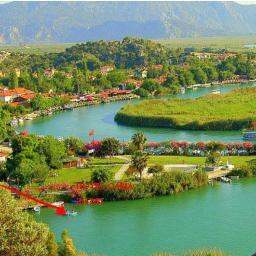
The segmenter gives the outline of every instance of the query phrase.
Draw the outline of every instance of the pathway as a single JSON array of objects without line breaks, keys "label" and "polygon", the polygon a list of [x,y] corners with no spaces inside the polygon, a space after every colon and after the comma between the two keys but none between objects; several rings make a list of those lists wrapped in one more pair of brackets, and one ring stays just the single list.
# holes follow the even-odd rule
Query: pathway
[{"label": "pathway", "polygon": [[121,180],[123,176],[128,169],[130,165],[129,163],[123,165],[122,166],[119,170],[119,171],[115,173],[114,180]]}]

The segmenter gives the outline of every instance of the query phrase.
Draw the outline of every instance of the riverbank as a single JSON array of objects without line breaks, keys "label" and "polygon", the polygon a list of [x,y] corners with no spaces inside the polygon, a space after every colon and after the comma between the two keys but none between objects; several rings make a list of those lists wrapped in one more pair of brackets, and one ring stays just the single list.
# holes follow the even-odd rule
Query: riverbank
[{"label": "riverbank", "polygon": [[90,106],[94,105],[103,104],[111,102],[124,101],[128,100],[137,99],[140,97],[134,94],[130,94],[128,95],[110,97],[105,99],[98,100],[86,101],[82,100],[67,104],[63,106],[53,107],[50,108],[46,110],[39,110],[23,115],[18,118],[15,117],[12,121],[12,123],[15,127],[18,124],[22,124],[24,120],[32,120],[38,117],[45,116],[49,116],[56,112],[65,111],[71,111],[76,108]]},{"label": "riverbank", "polygon": [[122,108],[115,116],[115,120],[118,124],[145,127],[166,127],[184,130],[239,130],[250,127],[251,123],[256,120],[256,113],[254,109],[256,102],[255,96],[256,90],[255,88],[245,88],[221,95],[208,95],[197,99],[169,100],[148,100],[135,105],[129,105]]}]

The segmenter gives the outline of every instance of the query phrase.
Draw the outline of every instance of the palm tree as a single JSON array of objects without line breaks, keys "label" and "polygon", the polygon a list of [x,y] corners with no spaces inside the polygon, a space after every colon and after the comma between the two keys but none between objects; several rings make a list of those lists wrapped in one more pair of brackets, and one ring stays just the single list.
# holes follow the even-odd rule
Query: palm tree
[{"label": "palm tree", "polygon": [[139,133],[135,133],[132,137],[132,143],[134,144],[137,149],[138,150],[143,151],[145,143],[146,143],[147,139],[143,133],[141,132],[137,132]]},{"label": "palm tree", "polygon": [[142,174],[143,170],[147,167],[147,164],[148,156],[144,154],[140,151],[136,151],[134,155],[132,156],[131,165],[131,166],[135,172],[139,173],[140,177],[140,180],[142,180]]}]

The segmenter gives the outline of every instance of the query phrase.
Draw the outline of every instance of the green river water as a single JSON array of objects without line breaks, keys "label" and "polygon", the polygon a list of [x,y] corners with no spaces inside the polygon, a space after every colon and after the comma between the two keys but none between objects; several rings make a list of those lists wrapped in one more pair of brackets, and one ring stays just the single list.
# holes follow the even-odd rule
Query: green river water
[{"label": "green river water", "polygon": [[[68,229],[78,249],[110,256],[139,256],[150,255],[155,252],[161,252],[166,251],[180,253],[186,250],[198,248],[220,248],[233,255],[251,255],[256,249],[256,179],[246,179],[230,184],[220,184],[178,194],[174,196],[162,197],[143,200],[114,202],[107,202],[100,206],[84,205],[66,205],[70,209],[74,208],[79,214],[75,217],[58,216],[54,214],[52,209],[43,209],[39,215],[35,214],[36,218],[44,223],[48,223],[59,239],[62,231]],[[76,110],[57,113],[50,117],[38,119],[26,122],[24,126],[18,129],[28,129],[31,133],[42,134],[51,134],[57,136],[78,136],[84,139],[88,139],[88,133],[91,128],[95,130],[95,138],[114,136],[126,141],[135,132],[139,130],[143,131],[151,141],[176,140],[184,140],[195,141],[204,140],[241,141],[241,132],[235,131],[226,132],[186,131],[177,131],[169,129],[156,129],[119,126],[114,121],[114,116],[123,104],[132,104],[137,101],[126,101],[81,108]],[[185,94],[176,97],[195,98],[210,92],[211,88],[203,88],[196,91],[187,91]],[[220,88],[222,92],[228,91],[245,85],[231,85]]]},{"label": "green river water", "polygon": [[139,256],[150,255],[155,252],[169,251],[179,253],[189,249],[200,248],[220,248],[232,255],[251,255],[256,249],[256,179],[247,179],[229,184],[220,184],[189,191],[172,196],[161,197],[150,199],[131,201],[107,202],[100,206],[82,205],[66,205],[70,209],[74,208],[79,214],[75,217],[56,216],[51,209],[42,209],[39,215],[35,214],[38,220],[49,224],[58,237],[64,229],[68,229],[76,244],[79,249],[111,256]]},{"label": "green river water", "polygon": [[[242,141],[241,131],[187,131],[175,130],[168,128],[143,128],[123,126],[116,124],[114,120],[114,117],[116,113],[124,104],[135,104],[138,100],[134,100],[130,101],[124,101],[79,108],[72,111],[65,111],[57,113],[49,117],[38,118],[32,121],[25,121],[24,126],[19,127],[19,131],[25,129],[32,133],[45,135],[50,134],[50,135],[67,137],[68,136],[76,136],[89,141],[88,133],[93,128],[95,132],[95,139],[100,139],[106,137],[115,137],[121,140],[128,140],[135,132],[140,131],[144,132],[149,141],[165,141],[169,140],[192,141],[209,141],[211,140],[228,142],[233,141]],[[211,92],[212,88],[201,88],[197,90],[187,90],[185,94],[174,96],[181,98],[194,98],[202,96]],[[228,85],[220,87],[222,93],[227,92],[236,88],[248,86],[255,86],[255,82],[250,84],[242,84]]]}]

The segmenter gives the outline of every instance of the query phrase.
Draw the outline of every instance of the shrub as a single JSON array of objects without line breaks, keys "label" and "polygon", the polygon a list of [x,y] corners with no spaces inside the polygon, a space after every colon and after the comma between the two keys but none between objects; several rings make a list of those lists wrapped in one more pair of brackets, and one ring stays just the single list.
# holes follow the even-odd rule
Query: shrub
[{"label": "shrub", "polygon": [[150,167],[149,166],[148,173],[155,174],[160,173],[164,171],[164,167],[161,165],[158,164]]}]

